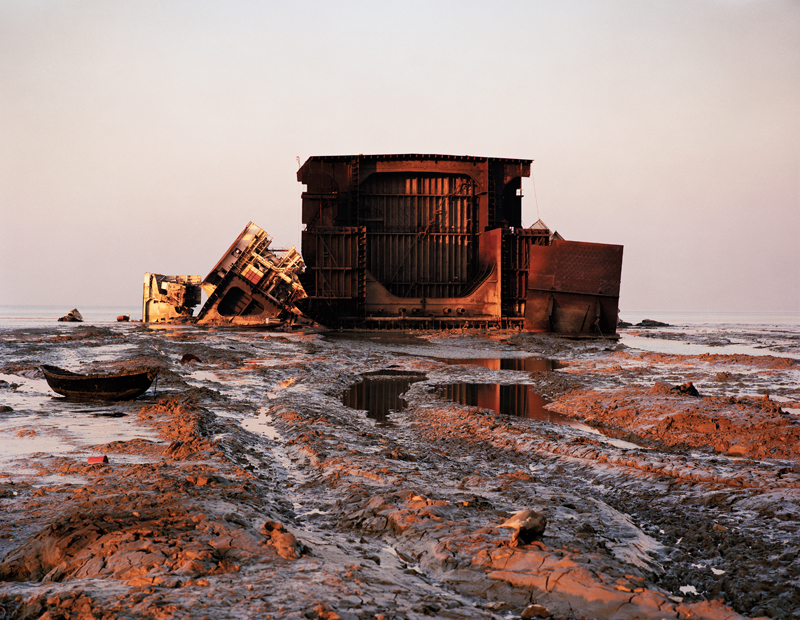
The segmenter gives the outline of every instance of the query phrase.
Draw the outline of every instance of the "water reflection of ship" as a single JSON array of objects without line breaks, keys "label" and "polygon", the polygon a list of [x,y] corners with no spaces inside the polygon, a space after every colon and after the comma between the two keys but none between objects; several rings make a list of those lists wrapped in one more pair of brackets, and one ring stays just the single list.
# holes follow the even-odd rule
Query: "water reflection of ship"
[{"label": "water reflection of ship", "polygon": [[494,384],[457,383],[453,384],[437,386],[440,396],[463,405],[480,407],[497,413],[566,426],[586,432],[605,442],[620,448],[631,449],[643,449],[638,444],[603,436],[600,431],[581,422],[559,413],[548,410],[546,406],[550,401],[533,391],[533,386],[521,384],[506,385]]},{"label": "water reflection of ship", "polygon": [[424,373],[393,373],[389,371],[384,371],[380,373],[363,375],[362,381],[350,387],[342,396],[342,402],[345,406],[355,409],[367,411],[367,417],[375,420],[380,423],[386,423],[391,412],[397,412],[405,408],[407,403],[401,396],[408,390],[412,383],[425,379]]},{"label": "water reflection of ship", "polygon": [[477,358],[439,359],[439,361],[449,364],[458,365],[475,365],[494,370],[506,370],[532,372],[547,372],[566,367],[565,363],[555,360],[530,356],[531,357],[497,358]]},{"label": "water reflection of ship", "polygon": [[[576,427],[584,427],[580,423],[561,414],[550,411],[545,406],[550,402],[533,390],[533,386],[522,384],[503,385],[499,384],[463,383],[455,383],[437,386],[437,391],[443,398],[462,405],[479,407],[500,414],[513,416]],[[367,411],[367,417],[382,423],[386,423],[391,413],[403,410],[407,403],[402,397],[413,383],[426,379],[424,373],[393,372],[390,370],[364,374],[360,382],[355,384],[345,391],[341,400],[344,405],[354,409]],[[518,365],[525,360],[519,358],[513,361]],[[488,360],[494,363],[500,360]]]},{"label": "water reflection of ship", "polygon": [[565,423],[562,416],[546,409],[545,406],[549,401],[533,391],[532,386],[516,384],[510,385],[470,383],[456,383],[440,386],[438,388],[441,395],[449,400],[463,405],[474,406],[490,410],[496,413],[555,423]]},{"label": "water reflection of ship", "polygon": [[506,385],[494,384],[466,383],[457,383],[438,386],[438,391],[444,398],[463,405],[480,407],[501,414],[519,417],[568,426],[585,430],[593,430],[583,424],[564,415],[549,410],[545,406],[551,402],[535,392],[533,386],[521,384]]}]

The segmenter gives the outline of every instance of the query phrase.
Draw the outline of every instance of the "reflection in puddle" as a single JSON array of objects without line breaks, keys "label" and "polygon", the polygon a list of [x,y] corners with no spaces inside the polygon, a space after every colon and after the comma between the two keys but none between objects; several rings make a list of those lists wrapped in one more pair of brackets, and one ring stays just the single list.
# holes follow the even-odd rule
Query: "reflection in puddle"
[{"label": "reflection in puddle", "polygon": [[533,386],[516,384],[512,385],[465,383],[455,383],[451,384],[436,386],[440,395],[456,403],[488,409],[500,414],[510,415],[543,421],[569,425],[576,422],[567,417],[548,410],[544,407],[549,401],[533,391]]},{"label": "reflection in puddle", "polygon": [[342,396],[342,403],[347,407],[367,411],[367,417],[374,419],[380,423],[385,423],[390,412],[402,410],[407,404],[401,397],[408,389],[412,383],[424,380],[426,375],[420,372],[415,372],[384,370],[362,375],[362,381],[350,387]]},{"label": "reflection in puddle", "polygon": [[797,400],[786,397],[771,395],[770,394],[769,398],[774,401],[781,403],[780,407],[783,412],[794,415],[800,415],[800,408],[797,407],[787,406],[782,403],[794,404]]},{"label": "reflection in puddle", "polygon": [[534,357],[514,358],[469,358],[457,359],[439,358],[439,361],[453,365],[475,365],[487,368],[493,370],[506,370],[532,372],[547,372],[566,367],[568,365],[555,360]]},{"label": "reflection in puddle", "polygon": [[603,441],[620,448],[637,449],[642,447],[632,443],[603,436],[598,430],[562,414],[551,411],[544,407],[550,402],[533,391],[533,386],[521,384],[507,385],[491,384],[455,383],[436,386],[437,390],[441,396],[459,404],[487,409],[499,414],[509,415],[567,426],[602,437]]},{"label": "reflection in puddle", "polygon": [[246,419],[242,421],[242,427],[251,432],[260,434],[274,441],[282,441],[277,429],[273,425],[273,420],[272,416],[266,413],[266,408],[262,407],[259,412],[257,417]]}]

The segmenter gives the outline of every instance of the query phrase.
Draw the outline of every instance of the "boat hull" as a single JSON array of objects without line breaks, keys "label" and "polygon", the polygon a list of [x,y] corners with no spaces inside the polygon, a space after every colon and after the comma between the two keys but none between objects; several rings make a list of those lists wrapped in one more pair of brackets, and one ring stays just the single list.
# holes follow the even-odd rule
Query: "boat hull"
[{"label": "boat hull", "polygon": [[114,401],[135,399],[143,394],[150,386],[158,373],[158,369],[151,369],[104,375],[75,373],[53,366],[44,365],[39,367],[44,374],[49,386],[57,393],[70,399],[83,400],[103,400]]}]

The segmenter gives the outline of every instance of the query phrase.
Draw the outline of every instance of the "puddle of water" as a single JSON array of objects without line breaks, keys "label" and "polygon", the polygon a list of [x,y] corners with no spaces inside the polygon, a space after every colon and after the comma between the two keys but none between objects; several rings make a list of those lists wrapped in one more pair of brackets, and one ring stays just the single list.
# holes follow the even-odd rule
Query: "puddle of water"
[{"label": "puddle of water", "polygon": [[273,418],[265,412],[263,407],[259,412],[258,416],[254,418],[249,418],[242,421],[242,427],[251,432],[256,433],[275,441],[282,441],[277,429],[273,425]]},{"label": "puddle of water", "polygon": [[[775,401],[779,403],[788,403],[795,404],[795,399],[791,399],[786,397],[770,395],[770,399]],[[800,408],[796,407],[786,406],[782,404],[781,407],[782,411],[794,415],[800,415]]]},{"label": "puddle of water", "polygon": [[56,395],[50,388],[45,379],[31,379],[19,376],[0,374],[0,379],[17,386],[16,389],[5,389],[0,392],[0,397],[3,405],[10,406],[16,412],[25,411],[23,412],[44,410]]},{"label": "puddle of water", "polygon": [[0,464],[5,464],[11,460],[37,453],[58,454],[70,451],[74,448],[53,432],[53,427],[49,425],[43,426],[38,416],[19,416],[9,423],[3,425],[0,429]]},{"label": "puddle of water", "polygon": [[578,423],[565,416],[548,410],[544,407],[549,401],[534,392],[532,386],[519,384],[510,385],[469,383],[456,383],[437,386],[437,390],[441,395],[449,400],[463,405],[480,407],[491,410],[496,413],[568,425],[573,425]]},{"label": "puddle of water", "polygon": [[299,517],[306,517],[316,515],[325,515],[330,514],[330,511],[323,511],[315,508],[308,511],[296,514]]},{"label": "puddle of water", "polygon": [[362,381],[350,387],[342,396],[341,400],[344,405],[353,409],[366,410],[368,417],[384,424],[392,411],[399,411],[405,408],[406,404],[401,397],[408,389],[412,383],[424,380],[427,376],[423,373],[392,370],[384,370],[364,374]]},{"label": "puddle of water", "polygon": [[453,365],[475,365],[487,368],[493,370],[506,370],[532,372],[547,372],[566,367],[568,365],[556,360],[533,357],[517,357],[513,358],[435,358],[442,362]]},{"label": "puddle of water", "polygon": [[595,435],[603,441],[620,448],[631,449],[642,449],[642,447],[626,441],[605,437],[596,429],[569,417],[549,410],[545,407],[549,401],[533,391],[533,386],[518,384],[511,385],[464,383],[463,382],[436,386],[437,391],[444,397],[459,404],[487,409],[499,414],[509,415],[566,426]]},{"label": "puddle of water", "polygon": [[34,486],[38,487],[52,485],[65,485],[84,486],[89,484],[89,480],[84,477],[72,475],[57,474],[55,475],[50,475],[38,476],[34,482]]},{"label": "puddle of water", "polygon": [[199,382],[202,383],[218,383],[221,381],[217,374],[213,372],[209,371],[195,370],[188,374],[187,377],[190,381],[186,381],[190,383],[194,382],[195,384]]},{"label": "puddle of water", "polygon": [[272,367],[280,365],[285,361],[280,358],[272,357],[258,357],[256,358],[248,358],[242,361],[244,366],[249,368],[268,367]]},{"label": "puddle of water", "polygon": [[126,441],[138,438],[159,441],[156,433],[137,424],[136,415],[129,415],[151,399],[143,397],[135,401],[107,402],[72,401],[56,395],[49,387],[44,379],[29,379],[24,377],[1,375],[4,380],[20,385],[16,390],[2,390],[2,402],[12,407],[12,411],[0,415],[0,470],[18,475],[27,471],[26,458],[36,455],[74,455],[78,458],[87,447],[116,441]]}]

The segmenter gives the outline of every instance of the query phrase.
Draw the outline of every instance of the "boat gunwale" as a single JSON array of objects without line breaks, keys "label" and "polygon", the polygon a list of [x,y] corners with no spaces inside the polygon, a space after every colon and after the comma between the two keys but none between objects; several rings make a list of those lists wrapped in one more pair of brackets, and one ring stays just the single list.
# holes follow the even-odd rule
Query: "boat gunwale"
[{"label": "boat gunwale", "polygon": [[[58,367],[51,365],[39,365],[40,370],[47,376],[49,375],[55,378],[68,380],[105,379],[110,379],[123,378],[138,375],[152,375],[151,382],[159,373],[161,368],[155,367],[148,367],[120,372],[101,374],[97,373],[87,374],[77,373]],[[53,372],[54,369],[59,372]]]}]

